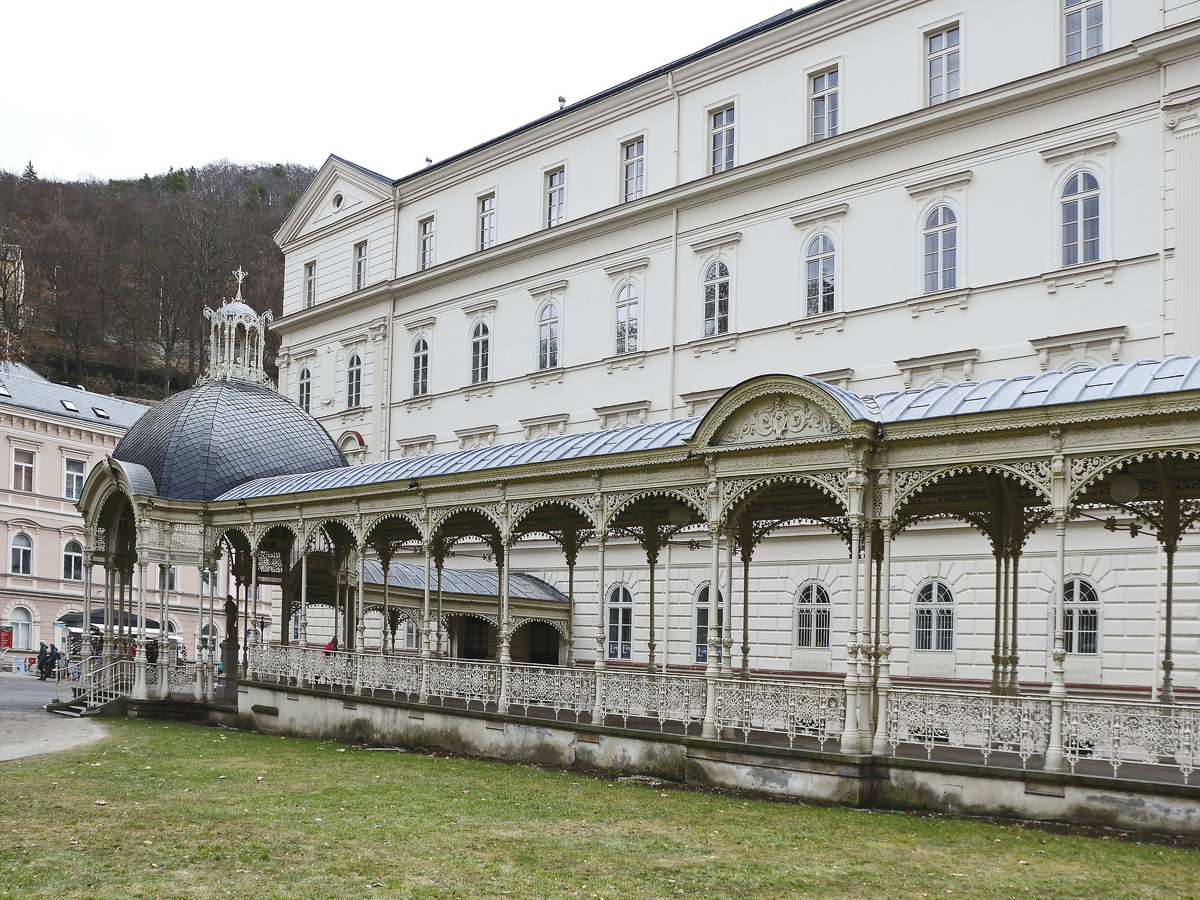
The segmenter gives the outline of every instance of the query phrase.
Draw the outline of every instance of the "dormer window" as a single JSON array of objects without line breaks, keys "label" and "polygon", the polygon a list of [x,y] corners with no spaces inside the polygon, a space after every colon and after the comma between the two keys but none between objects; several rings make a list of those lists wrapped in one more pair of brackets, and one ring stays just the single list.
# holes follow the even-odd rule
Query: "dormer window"
[{"label": "dormer window", "polygon": [[98,407],[93,407],[93,411],[97,417],[104,419],[110,419],[110,416],[104,408]]},{"label": "dormer window", "polygon": [[60,401],[63,407],[67,410],[73,412],[79,412],[78,406],[71,401],[65,399],[61,399]]}]

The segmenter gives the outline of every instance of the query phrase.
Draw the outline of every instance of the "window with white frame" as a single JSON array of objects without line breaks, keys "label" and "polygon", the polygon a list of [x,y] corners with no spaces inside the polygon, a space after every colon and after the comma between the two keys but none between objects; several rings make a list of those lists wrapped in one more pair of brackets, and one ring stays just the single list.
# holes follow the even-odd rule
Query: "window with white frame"
[{"label": "window with white frame", "polygon": [[471,357],[471,384],[477,384],[489,381],[490,333],[487,323],[481,321],[476,324],[472,332]]},{"label": "window with white frame", "polygon": [[83,485],[85,480],[85,460],[66,458],[64,462],[64,495],[66,499],[77,500],[81,497]]},{"label": "window with white frame", "polygon": [[559,366],[559,315],[557,305],[553,303],[547,303],[542,308],[538,317],[538,369],[555,368]]},{"label": "window with white frame", "polygon": [[173,591],[177,589],[178,571],[178,567],[174,565],[166,567],[165,578],[166,591]]},{"label": "window with white frame", "polygon": [[645,181],[645,157],[644,138],[640,137],[622,144],[623,201],[628,202],[644,197]]},{"label": "window with white frame", "polygon": [[809,582],[801,587],[796,596],[797,610],[797,647],[802,648],[828,648],[830,644],[831,601],[827,588],[819,582]]},{"label": "window with white frame", "polygon": [[493,246],[496,239],[496,195],[492,193],[479,198],[478,203],[478,227],[479,249],[483,250]]},{"label": "window with white frame", "polygon": [[305,264],[304,269],[304,285],[305,307],[311,307],[315,305],[317,297],[317,265],[316,261],[312,261]]},{"label": "window with white frame", "polygon": [[565,219],[565,168],[560,168],[546,174],[545,182],[546,200],[545,208],[546,212],[545,223],[547,227],[553,227],[561,224]]},{"label": "window with white frame", "polygon": [[297,641],[300,639],[301,635],[300,612],[297,610],[292,613],[290,623],[291,639]]},{"label": "window with white frame", "polygon": [[423,337],[419,337],[413,345],[412,366],[412,396],[417,397],[426,395],[429,391],[429,346],[427,340]]},{"label": "window with white frame", "polygon": [[731,105],[710,113],[711,172],[715,174],[732,168],[735,163],[735,107]]},{"label": "window with white frame", "polygon": [[11,561],[10,570],[12,574],[25,575],[30,575],[32,570],[32,561],[33,543],[28,535],[22,532],[13,537],[11,545]]},{"label": "window with white frame", "polygon": [[914,649],[921,651],[950,651],[954,649],[955,623],[954,597],[951,588],[943,581],[935,579],[924,583],[918,590],[914,599],[915,622],[914,627]]},{"label": "window with white frame", "polygon": [[1069,655],[1094,655],[1098,653],[1100,602],[1099,591],[1093,583],[1080,575],[1066,578],[1063,609],[1064,648]]},{"label": "window with white frame", "polygon": [[[709,601],[709,587],[706,583],[696,594],[695,627],[695,662],[705,663],[708,659],[708,636],[712,613]],[[723,595],[718,589],[717,594],[716,626],[718,639],[722,637],[724,605]],[[717,653],[719,661],[722,653],[722,645],[718,643]]]},{"label": "window with white frame", "polygon": [[33,493],[34,487],[35,451],[14,448],[13,455],[13,463],[12,490]]},{"label": "window with white frame", "polygon": [[298,378],[298,404],[303,411],[307,413],[311,412],[311,390],[312,386],[311,373],[307,366],[301,369]]},{"label": "window with white frame", "polygon": [[728,333],[730,325],[731,281],[730,267],[722,260],[717,260],[708,266],[705,272],[703,288],[703,335],[708,336]]},{"label": "window with white frame", "polygon": [[410,618],[404,619],[404,649],[412,651],[420,650],[420,631],[417,622]]},{"label": "window with white frame", "polygon": [[1085,58],[1097,55],[1103,52],[1103,0],[1064,0],[1064,54],[1066,63],[1076,62]]},{"label": "window with white frame", "polygon": [[607,659],[631,659],[632,635],[633,598],[628,588],[618,584],[608,592],[608,614]]},{"label": "window with white frame", "polygon": [[627,282],[618,289],[615,306],[615,353],[620,354],[638,351],[639,341],[639,308],[640,298],[636,285],[631,282]]},{"label": "window with white frame", "polygon": [[431,216],[418,222],[419,252],[419,266],[422,270],[432,267],[435,262],[435,218]]},{"label": "window with white frame", "polygon": [[367,286],[368,264],[368,245],[365,240],[354,245],[353,253],[354,259],[354,290],[362,290]]},{"label": "window with white frame", "polygon": [[805,262],[806,294],[806,316],[814,316],[834,312],[836,299],[835,280],[835,265],[836,259],[835,246],[831,237],[826,234],[819,234],[810,241],[806,249]]},{"label": "window with white frame", "polygon": [[356,352],[351,354],[347,362],[346,403],[347,408],[356,408],[361,406],[362,370],[361,357]]},{"label": "window with white frame", "polygon": [[810,77],[810,94],[811,128],[812,140],[817,141],[839,134],[840,119],[839,96],[839,73],[836,67]]},{"label": "window with white frame", "polygon": [[65,545],[63,553],[63,579],[71,581],[83,581],[83,551],[82,546],[78,541],[72,540]]},{"label": "window with white frame", "polygon": [[958,98],[960,94],[960,29],[957,23],[926,36],[927,72],[927,101],[930,106]]},{"label": "window with white frame", "polygon": [[1097,261],[1100,257],[1100,189],[1098,179],[1091,173],[1084,170],[1072,174],[1065,183],[1060,202],[1061,228],[1062,266],[1068,266]]},{"label": "window with white frame", "polygon": [[9,612],[9,624],[12,628],[12,649],[32,650],[32,614],[26,607],[16,607]]},{"label": "window with white frame", "polygon": [[948,205],[938,205],[925,216],[923,235],[924,261],[924,293],[930,293],[955,288],[957,284],[957,270],[958,228],[956,215]]}]

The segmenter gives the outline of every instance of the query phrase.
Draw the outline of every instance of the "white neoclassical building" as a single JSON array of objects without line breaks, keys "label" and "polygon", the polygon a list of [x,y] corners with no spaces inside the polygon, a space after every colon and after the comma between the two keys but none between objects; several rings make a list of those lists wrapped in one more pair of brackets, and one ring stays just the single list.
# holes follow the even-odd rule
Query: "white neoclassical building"
[{"label": "white neoclassical building", "polygon": [[[1200,544],[1197,540],[1200,381],[1200,5],[1182,0],[830,0],[776,18],[397,180],[331,156],[277,233],[286,260],[279,389],[293,407],[261,385],[261,320],[239,303],[214,312],[213,385],[197,389],[237,441],[204,436],[202,454],[221,475],[201,485],[196,465],[178,482],[161,432],[139,427],[84,489],[91,560],[105,567],[108,608],[141,605],[147,566],[230,563],[237,585],[225,633],[238,636],[269,585],[285,640],[241,648],[245,679],[224,694],[256,727],[442,741],[471,752],[653,769],[664,759],[715,782],[864,802],[968,805],[1077,819],[1098,807],[1063,770],[1132,799],[1141,780],[1190,778],[1200,729]],[[1184,783],[1160,821],[1193,822],[1200,794]],[[967,763],[1011,769],[1006,795]],[[196,433],[179,403],[161,413],[179,433]],[[215,685],[201,667],[201,697],[215,699]],[[773,760],[729,747],[731,735]],[[136,694],[150,694],[141,656]]]}]

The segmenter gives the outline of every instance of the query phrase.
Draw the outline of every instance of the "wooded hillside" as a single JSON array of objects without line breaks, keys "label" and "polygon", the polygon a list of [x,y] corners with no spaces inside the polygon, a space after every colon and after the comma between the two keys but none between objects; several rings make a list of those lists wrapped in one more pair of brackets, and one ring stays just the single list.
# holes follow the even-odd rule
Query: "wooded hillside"
[{"label": "wooded hillside", "polygon": [[[202,310],[235,295],[234,271],[239,265],[249,273],[243,288],[244,299],[260,311],[270,307],[278,314],[282,290],[282,256],[270,237],[317,170],[293,164],[235,165],[224,161],[130,181],[56,182],[39,179],[32,164],[21,174],[0,171],[0,344],[0,353],[22,361],[49,377],[124,396],[155,399],[190,385],[202,370],[206,336]],[[23,292],[17,281],[23,267]]]}]

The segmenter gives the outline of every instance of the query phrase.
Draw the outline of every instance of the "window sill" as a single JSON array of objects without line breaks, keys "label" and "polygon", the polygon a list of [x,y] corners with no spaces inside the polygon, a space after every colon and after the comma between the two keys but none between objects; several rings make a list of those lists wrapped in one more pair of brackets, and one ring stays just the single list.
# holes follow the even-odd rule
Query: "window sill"
[{"label": "window sill", "polygon": [[705,353],[717,354],[724,350],[735,353],[738,337],[734,331],[721,334],[702,338],[691,343],[691,347],[694,357],[698,358]]},{"label": "window sill", "polygon": [[971,292],[970,288],[957,288],[923,295],[909,299],[905,301],[912,317],[917,319],[924,312],[940,313],[950,309],[966,310]]},{"label": "window sill", "polygon": [[343,423],[360,422],[365,419],[366,409],[363,405],[343,411],[340,418]]},{"label": "window sill", "polygon": [[1114,259],[1066,267],[1041,275],[1048,294],[1054,294],[1061,288],[1083,288],[1090,282],[1099,281],[1109,285],[1113,282],[1117,265]]},{"label": "window sill", "polygon": [[552,383],[561,383],[563,380],[563,369],[559,367],[540,370],[532,374],[530,378],[530,384],[531,388]]},{"label": "window sill", "polygon": [[410,397],[406,400],[404,405],[409,413],[421,409],[429,408],[432,403],[432,397],[428,394],[424,394]]},{"label": "window sill", "polygon": [[792,323],[794,334],[798,340],[808,335],[819,335],[830,330],[837,332],[843,331],[846,317],[845,312],[832,312],[811,316]]},{"label": "window sill", "polygon": [[632,351],[608,357],[605,361],[607,372],[611,374],[616,371],[624,371],[633,368],[644,368],[646,353],[642,351]]},{"label": "window sill", "polygon": [[492,396],[494,385],[490,382],[481,382],[481,383],[470,385],[464,389],[464,399],[468,401],[479,398]]}]

